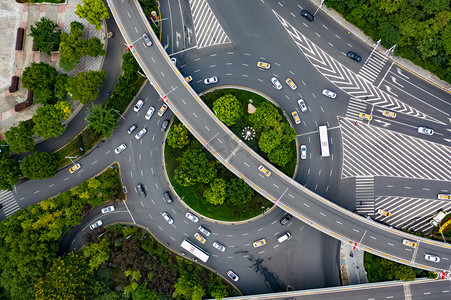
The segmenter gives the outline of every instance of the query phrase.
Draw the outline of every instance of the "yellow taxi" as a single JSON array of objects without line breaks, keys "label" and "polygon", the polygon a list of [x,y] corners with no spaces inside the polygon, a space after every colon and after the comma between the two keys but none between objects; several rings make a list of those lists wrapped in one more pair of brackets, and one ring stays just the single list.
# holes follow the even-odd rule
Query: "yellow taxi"
[{"label": "yellow taxi", "polygon": [[262,246],[266,244],[266,239],[262,239],[258,240],[253,243],[253,247],[256,248]]},{"label": "yellow taxi", "polygon": [[294,120],[295,124],[300,124],[301,121],[299,116],[297,112],[298,111],[293,111],[292,114],[292,116]]},{"label": "yellow taxi", "polygon": [[192,80],[192,76],[188,76],[186,78],[185,76],[185,80],[188,82],[191,82]]},{"label": "yellow taxi", "polygon": [[196,232],[194,235],[194,236],[200,243],[205,244],[206,242],[206,240],[203,236]]},{"label": "yellow taxi", "polygon": [[76,164],[70,168],[69,171],[71,174],[80,169],[81,167],[81,165],[80,164]]},{"label": "yellow taxi", "polygon": [[158,116],[162,116],[166,111],[168,107],[166,104],[163,104],[158,113]]},{"label": "yellow taxi", "polygon": [[271,172],[262,165],[261,164],[258,168],[258,170],[262,172],[266,177],[269,177],[271,174]]},{"label": "yellow taxi", "polygon": [[291,78],[287,78],[285,82],[286,82],[286,83],[292,90],[296,90],[297,89],[297,85],[295,84]]},{"label": "yellow taxi", "polygon": [[388,217],[392,216],[391,215],[391,213],[383,210],[382,209],[378,209],[377,212],[378,214]]},{"label": "yellow taxi", "polygon": [[372,115],[369,115],[364,113],[360,113],[359,116],[361,118],[368,120],[372,120]]},{"label": "yellow taxi", "polygon": [[413,241],[405,239],[403,241],[403,245],[408,246],[414,248],[418,247],[417,246],[417,243]]},{"label": "yellow taxi", "polygon": [[383,112],[382,110],[382,115],[388,117],[392,118],[396,118],[397,114],[394,112],[389,111],[385,110]]},{"label": "yellow taxi", "polygon": [[438,194],[438,199],[445,200],[451,200],[451,195],[449,194]]},{"label": "yellow taxi", "polygon": [[264,69],[270,69],[270,64],[265,62],[259,61],[257,63],[257,67]]}]

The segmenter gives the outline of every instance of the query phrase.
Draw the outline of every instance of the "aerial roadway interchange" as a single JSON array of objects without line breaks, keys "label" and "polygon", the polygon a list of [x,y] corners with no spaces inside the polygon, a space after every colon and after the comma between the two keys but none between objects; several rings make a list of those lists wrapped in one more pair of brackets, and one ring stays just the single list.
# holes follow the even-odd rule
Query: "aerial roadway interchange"
[{"label": "aerial roadway interchange", "polygon": [[[377,223],[367,220],[344,209],[328,201],[305,188],[267,163],[236,137],[224,126],[217,121],[212,113],[205,105],[191,88],[177,69],[171,63],[169,57],[150,28],[143,15],[132,3],[119,1],[110,1],[110,7],[125,39],[129,45],[141,38],[143,32],[151,32],[154,43],[153,47],[148,48],[140,42],[133,43],[132,51],[146,74],[160,95],[175,114],[197,139],[202,142],[214,156],[238,176],[243,178],[255,189],[282,208],[288,211],[306,223],[327,234],[349,243],[358,243],[358,247],[370,252],[398,262],[425,269],[434,270],[449,270],[449,261],[442,260],[438,263],[427,262],[424,258],[424,253],[432,253],[441,257],[449,257],[451,252],[451,247],[443,243],[413,236]],[[263,164],[272,171],[272,175],[266,178],[258,171],[258,167]],[[407,239],[418,242],[418,246],[412,250],[402,245],[403,239]]]}]

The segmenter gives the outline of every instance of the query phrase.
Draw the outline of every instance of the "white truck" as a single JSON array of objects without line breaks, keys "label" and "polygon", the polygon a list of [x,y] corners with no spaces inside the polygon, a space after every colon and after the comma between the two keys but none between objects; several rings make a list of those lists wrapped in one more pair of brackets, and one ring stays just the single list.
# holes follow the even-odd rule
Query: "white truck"
[{"label": "white truck", "polygon": [[444,210],[440,210],[439,212],[435,214],[429,222],[433,227],[439,226],[442,220],[446,215],[447,214]]}]

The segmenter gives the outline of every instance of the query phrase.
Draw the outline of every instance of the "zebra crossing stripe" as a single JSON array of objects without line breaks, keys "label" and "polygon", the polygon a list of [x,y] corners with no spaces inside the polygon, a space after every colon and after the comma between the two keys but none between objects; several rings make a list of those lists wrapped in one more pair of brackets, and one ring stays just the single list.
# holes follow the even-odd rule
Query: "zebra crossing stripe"
[{"label": "zebra crossing stripe", "polygon": [[201,48],[219,44],[230,43],[230,40],[220,24],[216,18],[206,0],[190,0],[190,6],[192,14],[195,32],[195,35],[197,43],[197,47]]},{"label": "zebra crossing stripe", "polygon": [[[309,40],[283,18],[273,10],[273,12],[301,51],[318,71],[331,82],[348,94],[355,98],[363,100],[368,104],[380,106],[381,108],[409,115],[417,118],[424,119],[441,124],[447,125],[441,121],[423,113],[385,92],[373,85],[371,81],[358,74],[355,73],[340,63]],[[376,54],[373,60],[380,60],[380,54]]]},{"label": "zebra crossing stripe", "polygon": [[[377,127],[367,125],[362,123],[358,125],[347,119],[342,119],[340,123],[343,146],[343,155],[342,178],[360,176],[384,176],[425,179],[447,181],[451,178],[451,161],[448,160],[451,152],[451,147],[449,147],[418,138],[413,137]],[[428,159],[418,159],[426,157]]]},{"label": "zebra crossing stripe", "polygon": [[20,209],[20,208],[17,202],[13,193],[9,191],[2,191],[4,190],[0,191],[0,202],[3,206],[3,208],[2,209],[6,216],[9,216],[13,214],[18,210]]},{"label": "zebra crossing stripe", "polygon": [[356,188],[356,210],[358,214],[371,216],[375,214],[374,205],[374,176],[368,176],[366,177],[356,177],[355,190]]},{"label": "zebra crossing stripe", "polygon": [[364,113],[366,109],[367,105],[366,103],[352,99],[350,99],[345,116],[349,118],[353,118],[354,119],[358,117],[360,113]]}]

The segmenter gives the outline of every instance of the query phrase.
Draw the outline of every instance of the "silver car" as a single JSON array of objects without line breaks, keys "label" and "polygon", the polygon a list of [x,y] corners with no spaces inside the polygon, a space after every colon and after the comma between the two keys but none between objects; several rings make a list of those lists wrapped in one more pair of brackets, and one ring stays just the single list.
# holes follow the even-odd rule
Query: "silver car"
[{"label": "silver car", "polygon": [[214,241],[216,242],[213,242],[213,247],[222,252],[224,252],[226,249],[226,247],[218,242]]},{"label": "silver car", "polygon": [[323,95],[333,99],[336,98],[336,93],[326,89],[323,89],[322,93]]},{"label": "silver car", "polygon": [[211,234],[210,230],[209,230],[205,227],[201,225],[198,228],[198,230],[206,236],[209,237]]},{"label": "silver car", "polygon": [[136,139],[138,140],[142,138],[142,136],[144,136],[147,132],[146,128],[144,128],[140,130],[135,136]]},{"label": "silver car", "polygon": [[300,150],[301,148],[301,159],[306,159],[307,157],[307,149],[306,145],[301,145]]},{"label": "silver car", "polygon": [[98,227],[102,225],[104,223],[100,220],[99,220],[94,223],[90,225],[90,229],[93,230]]},{"label": "silver car", "polygon": [[272,76],[271,81],[273,85],[277,90],[281,90],[282,88],[282,86],[278,79],[275,77],[273,77]]},{"label": "silver car", "polygon": [[306,112],[307,111],[307,107],[304,100],[303,99],[299,99],[298,102],[298,104],[302,112]]},{"label": "silver car", "polygon": [[148,45],[148,47],[152,46],[152,42],[146,33],[144,33],[143,36],[142,36],[147,47]]},{"label": "silver car", "polygon": [[154,107],[150,107],[145,115],[145,119],[148,120],[151,118],[155,110],[155,108]]},{"label": "silver car", "polygon": [[193,214],[189,212],[187,212],[185,216],[187,217],[185,218],[187,218],[194,222],[198,222],[199,220],[199,218]]},{"label": "silver car", "polygon": [[104,208],[101,210],[102,215],[103,214],[104,214],[106,213],[115,211],[115,207],[113,206],[109,206]]},{"label": "silver car", "polygon": [[167,212],[163,212],[162,215],[164,219],[165,219],[167,223],[171,224],[173,223],[173,219],[171,217]]},{"label": "silver car", "polygon": [[117,154],[118,154],[122,152],[126,149],[126,144],[124,143],[120,145],[113,151]]},{"label": "silver car", "polygon": [[233,281],[237,281],[239,280],[239,276],[232,271],[233,270],[228,270],[227,274]]}]

